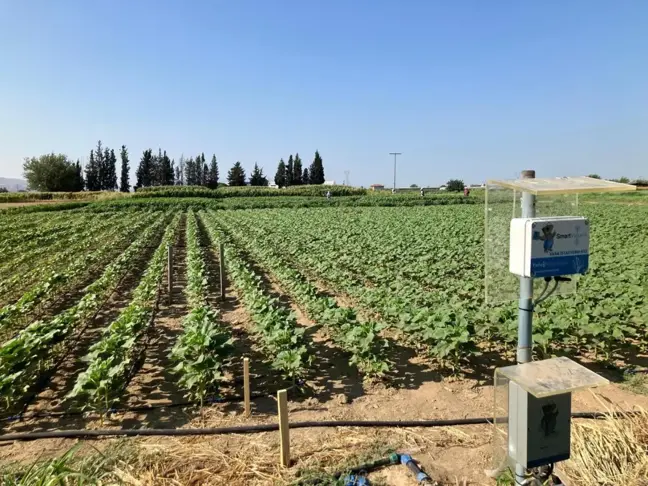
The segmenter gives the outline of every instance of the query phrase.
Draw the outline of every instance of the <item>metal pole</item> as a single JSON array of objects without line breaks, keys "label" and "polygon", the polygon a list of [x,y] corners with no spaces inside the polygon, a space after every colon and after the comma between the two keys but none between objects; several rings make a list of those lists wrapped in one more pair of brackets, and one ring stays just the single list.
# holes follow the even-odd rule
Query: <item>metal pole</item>
[{"label": "metal pole", "polygon": [[172,302],[173,278],[173,246],[170,244],[167,245],[168,255],[168,271],[167,269],[168,277],[168,301],[170,305]]},{"label": "metal pole", "polygon": [[393,189],[395,193],[396,187],[396,170],[397,156],[403,154],[401,153],[391,152],[390,155],[394,155],[394,162],[393,181]]},{"label": "metal pole", "polygon": [[[532,358],[532,332],[533,310],[533,279],[526,277],[520,277],[519,316],[518,335],[517,361],[519,364],[531,362]],[[521,213],[522,218],[530,218],[535,217],[536,211],[536,198],[532,193],[522,192]],[[516,464],[515,474],[516,478],[516,484],[520,485],[525,483],[526,469],[520,464]],[[535,170],[524,170],[521,174],[521,179],[531,179],[535,178]]]}]

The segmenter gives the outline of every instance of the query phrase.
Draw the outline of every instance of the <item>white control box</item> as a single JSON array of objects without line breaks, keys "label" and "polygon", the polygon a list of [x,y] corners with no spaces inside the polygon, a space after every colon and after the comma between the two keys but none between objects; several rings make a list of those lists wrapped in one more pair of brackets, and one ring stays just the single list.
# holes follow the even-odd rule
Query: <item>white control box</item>
[{"label": "white control box", "polygon": [[537,467],[566,460],[570,458],[571,406],[571,393],[565,393],[541,398],[537,398],[524,390],[517,383],[509,382],[509,416],[508,421],[509,431],[508,454],[512,461],[521,464],[527,468]]},{"label": "white control box", "polygon": [[511,220],[510,231],[510,255],[509,268],[510,272],[518,276],[535,278],[561,276],[586,273],[589,265],[589,223],[587,219],[582,217],[554,217],[552,218],[516,218]]}]

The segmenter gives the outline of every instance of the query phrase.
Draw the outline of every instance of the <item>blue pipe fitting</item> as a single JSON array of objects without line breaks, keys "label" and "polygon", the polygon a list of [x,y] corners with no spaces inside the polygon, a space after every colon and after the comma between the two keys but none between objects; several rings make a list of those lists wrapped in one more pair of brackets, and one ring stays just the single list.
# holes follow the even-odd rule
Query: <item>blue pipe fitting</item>
[{"label": "blue pipe fitting", "polygon": [[353,475],[348,475],[343,480],[345,486],[370,486],[369,480],[365,476]]},{"label": "blue pipe fitting", "polygon": [[431,481],[430,477],[420,469],[411,456],[407,454],[402,454],[400,457],[401,464],[405,465],[415,476],[417,481],[421,483],[427,481]]},{"label": "blue pipe fitting", "polygon": [[412,461],[414,459],[408,454],[401,454],[400,457],[400,461],[403,465],[407,466],[407,463]]}]

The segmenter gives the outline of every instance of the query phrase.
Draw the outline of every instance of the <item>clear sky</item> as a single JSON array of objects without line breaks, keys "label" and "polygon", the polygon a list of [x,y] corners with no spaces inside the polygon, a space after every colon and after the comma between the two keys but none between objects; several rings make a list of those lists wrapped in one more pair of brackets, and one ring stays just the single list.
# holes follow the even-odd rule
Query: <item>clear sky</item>
[{"label": "clear sky", "polygon": [[572,0],[523,1],[519,0],[226,0],[30,1],[0,0],[0,176],[15,177],[22,174],[22,158],[53,151],[67,153],[71,158],[85,157],[98,139],[116,150],[126,143],[135,167],[143,149],[163,147],[174,158],[200,153],[217,154],[222,172],[239,159],[249,171],[256,160],[272,178],[279,158],[297,152],[309,164],[316,148],[322,153],[327,178],[342,182],[348,169],[352,185],[391,184],[393,160],[387,152],[399,151],[398,185],[435,185],[455,176],[473,184],[491,177],[513,177],[520,169],[535,168],[539,176],[578,175],[596,172],[608,177],[648,177],[648,1]]}]

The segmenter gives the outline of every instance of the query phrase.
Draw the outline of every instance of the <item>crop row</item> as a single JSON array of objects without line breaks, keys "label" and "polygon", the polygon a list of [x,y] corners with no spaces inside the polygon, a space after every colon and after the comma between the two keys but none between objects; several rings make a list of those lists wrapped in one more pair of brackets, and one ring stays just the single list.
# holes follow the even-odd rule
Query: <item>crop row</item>
[{"label": "crop row", "polygon": [[310,319],[325,326],[337,345],[351,354],[350,364],[356,366],[369,376],[380,376],[389,370],[389,364],[384,357],[384,350],[387,346],[387,341],[378,334],[385,326],[373,321],[360,321],[353,309],[339,306],[334,298],[322,294],[315,285],[296,269],[290,266],[282,255],[275,251],[274,247],[265,244],[252,235],[251,224],[241,224],[228,219],[220,218],[223,229],[233,236],[235,243],[241,244],[257,262],[275,277],[285,292],[303,309]]},{"label": "crop row", "polygon": [[35,227],[25,228],[17,228],[6,233],[0,240],[0,252],[3,256],[3,265],[11,261],[15,256],[33,248],[46,246],[57,239],[77,232],[91,221],[91,215],[80,215],[71,219],[65,215],[57,215],[58,217],[47,220]]},{"label": "crop row", "polygon": [[32,316],[37,308],[41,309],[55,301],[61,295],[89,277],[96,268],[100,268],[106,265],[147,223],[147,219],[133,217],[123,219],[113,226],[101,239],[102,245],[94,251],[89,251],[95,243],[92,239],[84,239],[85,244],[64,269],[59,272],[54,271],[45,274],[45,278],[29,290],[16,302],[0,309],[0,335],[17,327]]},{"label": "crop row", "polygon": [[72,259],[84,252],[91,251],[101,246],[103,238],[117,227],[123,229],[124,225],[120,223],[120,217],[109,217],[102,220],[95,221],[76,234],[55,240],[48,246],[44,246],[33,251],[27,251],[20,255],[19,260],[6,268],[4,272],[0,272],[0,305],[5,305],[18,299],[23,292],[41,279],[43,275],[60,272],[68,263]]},{"label": "crop row", "polygon": [[72,307],[49,319],[34,322],[0,347],[0,396],[4,398],[7,409],[20,401],[40,376],[51,367],[55,359],[69,348],[70,342],[64,342],[74,331],[78,331],[94,317],[104,303],[114,291],[122,279],[130,270],[135,260],[144,254],[149,243],[159,232],[161,226],[166,218],[160,216],[142,232],[132,244],[104,269],[102,275],[86,288],[83,297]]},{"label": "crop row", "polygon": [[[23,267],[29,268],[42,257],[51,257],[57,249],[64,249],[63,242],[68,246],[76,241],[76,239],[83,234],[87,234],[88,230],[93,230],[98,227],[109,227],[102,221],[86,222],[73,231],[56,233],[48,235],[45,239],[38,241],[33,245],[28,242],[26,244],[20,243],[12,246],[12,256],[2,260],[0,267],[0,275],[11,275],[20,272]],[[119,221],[118,215],[111,215],[105,220]]]},{"label": "crop row", "polygon": [[189,308],[189,312],[183,321],[183,331],[172,350],[170,357],[175,364],[173,371],[179,376],[179,385],[186,390],[188,397],[203,402],[206,397],[215,393],[219,383],[223,378],[222,370],[224,362],[233,351],[231,336],[219,322],[219,313],[209,305],[207,298],[209,291],[209,275],[204,250],[201,245],[198,225],[195,213],[189,210],[186,220],[186,251],[187,283],[185,291]]},{"label": "crop row", "polygon": [[475,333],[473,324],[468,317],[468,309],[460,303],[446,303],[442,306],[430,307],[416,307],[409,302],[401,287],[395,285],[387,287],[375,286],[368,286],[363,279],[339,266],[331,251],[323,253],[318,245],[321,241],[319,234],[303,235],[299,232],[290,232],[289,227],[269,228],[256,219],[257,223],[246,226],[251,237],[256,237],[263,245],[276,248],[305,274],[327,286],[327,290],[339,293],[343,292],[352,297],[365,314],[381,323],[380,328],[385,328],[387,324],[404,331],[411,342],[425,346],[429,354],[453,369],[458,369],[462,358],[478,351],[471,336]]},{"label": "crop row", "polygon": [[64,213],[60,213],[53,216],[43,213],[39,214],[17,213],[8,213],[0,211],[0,226],[4,230],[0,237],[0,242],[8,238],[13,238],[16,232],[28,232],[43,225],[52,224],[58,224],[58,218],[64,219],[66,217]]},{"label": "crop row", "polygon": [[69,394],[70,398],[76,399],[84,407],[96,409],[108,408],[116,400],[127,383],[129,375],[138,357],[139,343],[151,320],[157,305],[158,293],[166,263],[167,247],[174,239],[180,218],[180,214],[176,214],[166,229],[159,245],[155,251],[137,287],[134,291],[131,302],[103,332],[99,341],[93,344],[84,360],[88,365],[87,369],[78,376],[73,389]]},{"label": "crop row", "polygon": [[272,359],[271,364],[273,368],[282,372],[285,376],[294,380],[304,374],[307,363],[307,349],[304,343],[304,328],[298,326],[295,315],[279,303],[278,299],[270,295],[264,285],[262,279],[240,253],[223,232],[213,216],[206,216],[200,213],[213,245],[224,243],[224,250],[228,276],[241,297],[243,303],[250,314],[255,326],[255,332],[265,353]]},{"label": "crop row", "polygon": [[[407,210],[406,214],[387,208],[346,213],[339,211],[275,211],[231,213],[234,220],[247,226],[250,238],[257,238],[260,245],[273,247],[306,274],[322,282],[332,291],[347,294],[363,312],[401,330],[415,342],[425,343],[432,355],[457,366],[460,360],[478,351],[476,345],[486,342],[509,346],[516,341],[517,313],[515,303],[485,307],[483,293],[483,243],[479,240],[483,230],[483,214],[476,207]],[[606,361],[637,346],[646,347],[645,331],[648,312],[648,272],[645,262],[648,257],[648,247],[641,237],[646,210],[639,206],[627,208],[622,221],[612,206],[593,205],[585,209],[592,222],[592,268],[575,295],[552,298],[539,306],[534,324],[534,338],[539,353],[549,353],[558,346],[579,353],[593,353]]]}]

